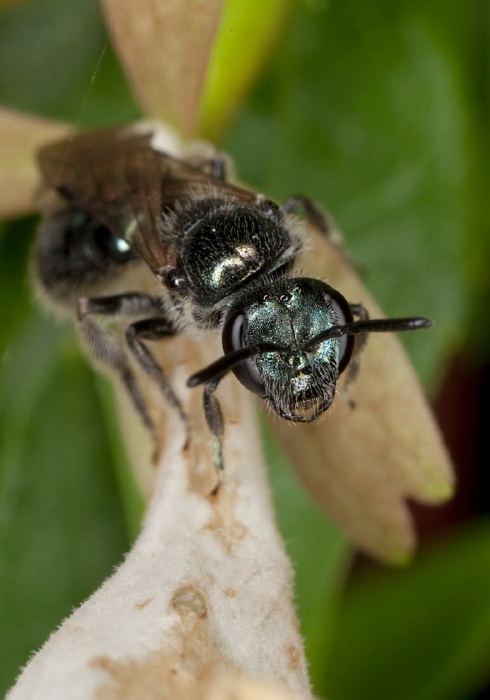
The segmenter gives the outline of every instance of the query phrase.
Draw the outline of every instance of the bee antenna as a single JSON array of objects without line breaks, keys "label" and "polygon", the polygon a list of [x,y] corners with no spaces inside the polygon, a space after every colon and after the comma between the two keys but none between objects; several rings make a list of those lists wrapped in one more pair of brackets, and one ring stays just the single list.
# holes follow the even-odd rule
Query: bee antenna
[{"label": "bee antenna", "polygon": [[191,376],[187,381],[187,386],[191,388],[202,384],[206,384],[214,380],[221,380],[233,367],[255,355],[271,352],[287,352],[289,348],[273,343],[262,343],[253,346],[249,346],[225,353],[223,356],[206,367]]},{"label": "bee antenna", "polygon": [[321,332],[308,341],[304,348],[307,352],[313,350],[316,346],[325,341],[332,338],[340,337],[344,335],[355,335],[364,333],[379,332],[395,332],[419,330],[431,327],[432,323],[429,319],[421,317],[415,317],[413,318],[364,319],[363,319],[343,325],[334,326]]}]

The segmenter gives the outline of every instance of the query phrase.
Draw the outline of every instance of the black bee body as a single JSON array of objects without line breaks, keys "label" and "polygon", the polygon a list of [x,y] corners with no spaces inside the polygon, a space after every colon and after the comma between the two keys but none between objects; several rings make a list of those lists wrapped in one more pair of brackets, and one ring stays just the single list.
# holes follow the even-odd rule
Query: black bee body
[{"label": "black bee body", "polygon": [[[244,386],[266,400],[281,417],[300,422],[315,420],[332,402],[338,376],[348,365],[356,344],[367,332],[411,330],[431,325],[426,319],[384,319],[370,321],[362,306],[349,304],[339,292],[319,280],[293,277],[292,269],[304,247],[300,224],[292,214],[302,206],[308,219],[328,235],[328,226],[320,210],[305,197],[291,197],[282,207],[260,195],[226,181],[226,162],[218,155],[180,160],[154,149],[151,135],[119,129],[78,136],[42,149],[39,157],[44,179],[53,197],[41,225],[33,255],[35,275],[45,295],[76,315],[83,338],[96,359],[119,373],[146,425],[154,429],[128,361],[127,351],[158,385],[167,400],[180,414],[189,429],[187,418],[177,397],[145,343],[181,332],[220,329],[225,355],[190,379],[187,385],[205,384],[204,407],[208,424],[219,444],[218,468],[222,468],[221,445],[224,425],[215,392],[220,379],[231,369]],[[126,330],[127,349],[117,346],[94,318],[99,315],[136,317]],[[140,269],[151,272],[159,284],[160,293],[155,296],[125,285],[126,273]],[[121,292],[108,294],[107,290],[111,283],[122,285]]]}]

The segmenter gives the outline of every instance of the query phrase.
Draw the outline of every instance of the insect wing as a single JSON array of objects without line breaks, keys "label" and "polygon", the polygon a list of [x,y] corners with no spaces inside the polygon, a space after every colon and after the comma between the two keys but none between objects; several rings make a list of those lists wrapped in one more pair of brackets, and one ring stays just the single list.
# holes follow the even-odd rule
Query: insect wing
[{"label": "insect wing", "polygon": [[161,194],[161,185],[168,171],[168,156],[157,154],[150,147],[151,134],[132,134],[124,137],[115,129],[83,135],[47,146],[39,152],[39,162],[46,184],[73,206],[87,213],[111,231],[114,235],[125,239],[137,255],[144,259],[153,270],[167,263],[167,252],[159,240],[157,226],[162,209]]},{"label": "insect wing", "polygon": [[136,255],[142,258],[154,272],[166,266],[175,264],[175,254],[162,238],[162,216],[180,200],[184,202],[193,196],[214,195],[251,205],[255,200],[255,194],[214,178],[201,169],[156,150],[151,146],[152,134],[131,132],[123,129],[111,129],[89,134],[84,134],[44,147],[39,154],[39,162],[46,184],[72,205],[89,214],[117,236],[125,239]]}]

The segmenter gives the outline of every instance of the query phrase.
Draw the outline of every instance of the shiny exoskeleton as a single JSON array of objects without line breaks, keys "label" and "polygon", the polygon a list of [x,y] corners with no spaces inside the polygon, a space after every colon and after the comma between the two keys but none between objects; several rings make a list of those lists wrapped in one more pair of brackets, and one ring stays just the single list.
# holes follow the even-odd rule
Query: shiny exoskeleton
[{"label": "shiny exoskeleton", "polygon": [[[226,160],[218,154],[180,160],[153,148],[152,134],[119,129],[77,136],[44,148],[38,156],[45,183],[55,196],[41,224],[34,251],[34,274],[48,298],[74,313],[88,349],[103,364],[118,372],[148,429],[154,429],[129,360],[131,356],[159,386],[167,401],[179,412],[189,432],[188,417],[145,341],[157,340],[190,329],[215,329],[221,332],[224,355],[189,379],[188,386],[204,385],[204,416],[218,444],[217,467],[222,468],[223,417],[215,392],[221,378],[231,370],[245,387],[267,401],[282,418],[297,422],[312,422],[331,405],[339,375],[344,371],[369,332],[414,330],[431,326],[427,318],[371,319],[360,304],[349,304],[341,294],[323,281],[294,276],[292,270],[304,246],[301,225],[294,213],[302,207],[308,220],[329,236],[328,223],[319,208],[303,196],[294,196],[281,206],[258,194],[227,182]],[[147,265],[162,287],[157,297],[130,288],[109,296],[103,292],[107,282],[124,278],[123,271],[139,265]],[[121,347],[96,319],[99,315],[136,318],[126,329],[126,347]]]}]

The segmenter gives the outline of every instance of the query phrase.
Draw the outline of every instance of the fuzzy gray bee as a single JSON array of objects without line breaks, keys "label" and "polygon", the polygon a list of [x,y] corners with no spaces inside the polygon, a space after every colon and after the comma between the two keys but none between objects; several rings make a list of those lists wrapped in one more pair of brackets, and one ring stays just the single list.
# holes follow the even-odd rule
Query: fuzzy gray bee
[{"label": "fuzzy gray bee", "polygon": [[[188,386],[204,385],[204,409],[207,423],[219,446],[218,468],[222,467],[223,418],[215,392],[219,382],[230,370],[248,390],[266,400],[278,415],[290,421],[311,422],[331,406],[338,377],[350,364],[369,332],[417,330],[431,325],[427,318],[371,319],[360,304],[350,304],[339,292],[320,280],[292,276],[292,269],[305,245],[294,213],[302,208],[308,220],[329,236],[329,226],[321,211],[307,197],[293,196],[280,206],[261,195],[227,182],[227,162],[220,156],[180,160],[152,148],[152,135],[116,129],[78,136],[43,148],[38,157],[45,183],[56,199],[42,221],[34,249],[33,263],[37,280],[50,299],[73,311],[88,348],[100,362],[118,372],[146,426],[153,431],[151,419],[127,357],[131,356],[159,386],[167,402],[179,412],[189,431],[188,420],[179,400],[146,344],[193,328],[214,329],[221,333],[224,355],[189,379]],[[146,264],[162,287],[157,297],[130,288],[109,297],[103,293],[105,283],[122,276],[130,266]],[[96,320],[98,316],[128,316],[137,319],[126,328],[126,347],[120,347]]]}]

